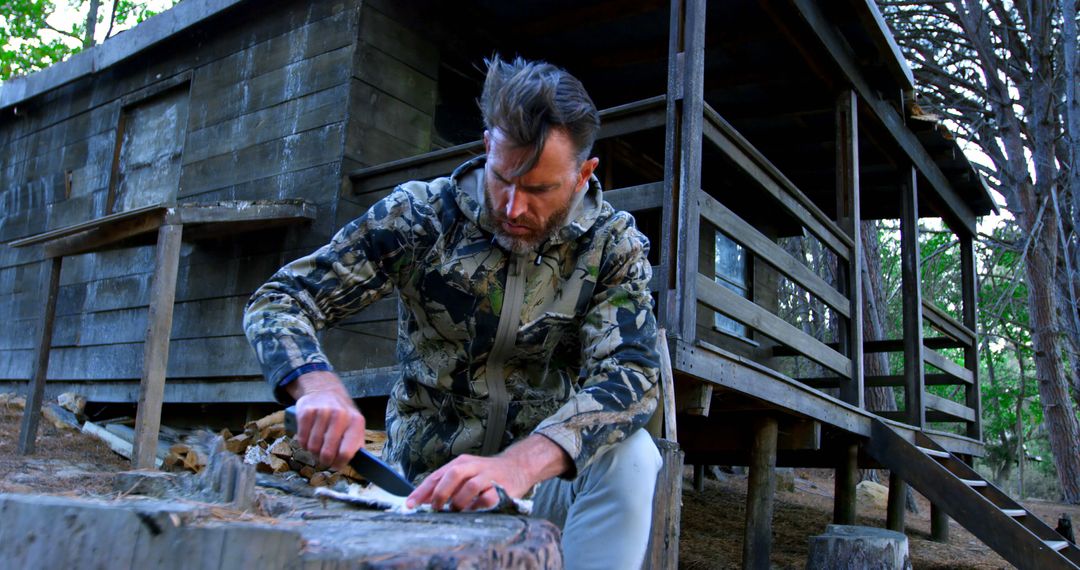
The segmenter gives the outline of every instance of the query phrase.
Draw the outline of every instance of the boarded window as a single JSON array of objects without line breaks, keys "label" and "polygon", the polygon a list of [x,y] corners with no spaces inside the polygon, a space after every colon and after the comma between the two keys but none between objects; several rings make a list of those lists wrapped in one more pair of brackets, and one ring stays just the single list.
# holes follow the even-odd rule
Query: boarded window
[{"label": "boarded window", "polygon": [[114,170],[113,198],[111,211],[120,212],[160,203],[175,202],[180,177],[182,152],[188,119],[188,88],[185,84],[148,99],[136,103],[125,108],[120,121],[120,146]]}]

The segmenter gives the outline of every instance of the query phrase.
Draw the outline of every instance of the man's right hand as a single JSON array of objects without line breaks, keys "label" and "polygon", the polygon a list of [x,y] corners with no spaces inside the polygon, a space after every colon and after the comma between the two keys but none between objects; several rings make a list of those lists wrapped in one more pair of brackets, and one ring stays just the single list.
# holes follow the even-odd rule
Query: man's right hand
[{"label": "man's right hand", "polygon": [[298,429],[296,438],[303,447],[317,456],[321,464],[341,470],[364,444],[365,421],[338,376],[330,371],[317,371],[303,374],[285,388],[297,401],[296,405]]}]

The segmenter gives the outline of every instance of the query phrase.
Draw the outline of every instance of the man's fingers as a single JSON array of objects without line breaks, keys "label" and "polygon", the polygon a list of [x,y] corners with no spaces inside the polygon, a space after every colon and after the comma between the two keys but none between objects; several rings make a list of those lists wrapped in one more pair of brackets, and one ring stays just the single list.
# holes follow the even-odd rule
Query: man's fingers
[{"label": "man's fingers", "polygon": [[326,430],[332,416],[332,411],[324,409],[316,409],[311,412],[314,418],[305,446],[311,452],[319,455],[321,460],[321,452]]},{"label": "man's fingers", "polygon": [[320,463],[329,466],[336,463],[342,438],[346,427],[342,421],[343,415],[340,411],[330,410],[325,413],[328,417],[325,428],[322,434],[322,440],[319,450]]},{"label": "man's fingers", "polygon": [[434,510],[438,511],[453,498],[457,495],[461,486],[475,475],[475,470],[473,464],[459,461],[458,464],[451,467],[445,472],[441,479],[435,487],[431,497],[431,503]]},{"label": "man's fingers", "polygon": [[346,418],[346,424],[344,433],[340,441],[337,452],[337,458],[333,466],[337,470],[341,470],[347,465],[349,460],[364,446],[365,422],[362,416],[355,418]]},{"label": "man's fingers", "polygon": [[482,475],[477,475],[464,482],[451,499],[451,504],[455,510],[463,511],[472,508],[484,508],[476,504],[481,497],[487,490],[491,488],[491,481],[483,478]]},{"label": "man's fingers", "polygon": [[498,504],[499,498],[498,494],[493,485],[478,496],[475,502],[471,505],[470,510],[476,510],[493,508]]}]

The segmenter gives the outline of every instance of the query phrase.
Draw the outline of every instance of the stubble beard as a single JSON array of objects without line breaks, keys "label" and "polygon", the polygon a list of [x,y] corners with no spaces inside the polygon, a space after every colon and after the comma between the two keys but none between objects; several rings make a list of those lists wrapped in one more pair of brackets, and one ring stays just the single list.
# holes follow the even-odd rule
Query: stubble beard
[{"label": "stubble beard", "polygon": [[[565,205],[551,215],[541,228],[526,236],[514,236],[503,231],[502,223],[510,221],[505,215],[494,208],[491,196],[485,185],[484,193],[484,206],[490,218],[494,223],[494,237],[497,244],[501,247],[519,255],[536,251],[564,225],[569,213],[569,204]],[[535,227],[535,221],[527,218],[518,218],[515,223],[521,223],[529,227]]]}]

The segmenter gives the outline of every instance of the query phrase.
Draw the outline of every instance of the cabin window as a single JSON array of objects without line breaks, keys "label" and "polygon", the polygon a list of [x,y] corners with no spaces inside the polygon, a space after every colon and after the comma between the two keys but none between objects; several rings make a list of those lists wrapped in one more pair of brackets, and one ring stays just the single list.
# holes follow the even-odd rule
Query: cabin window
[{"label": "cabin window", "polygon": [[[745,298],[749,298],[749,291],[747,275],[748,261],[746,251],[741,245],[719,232],[715,232],[715,282],[723,286]],[[745,338],[748,336],[746,326],[724,315],[716,313],[714,317],[714,326],[721,331]]]}]

